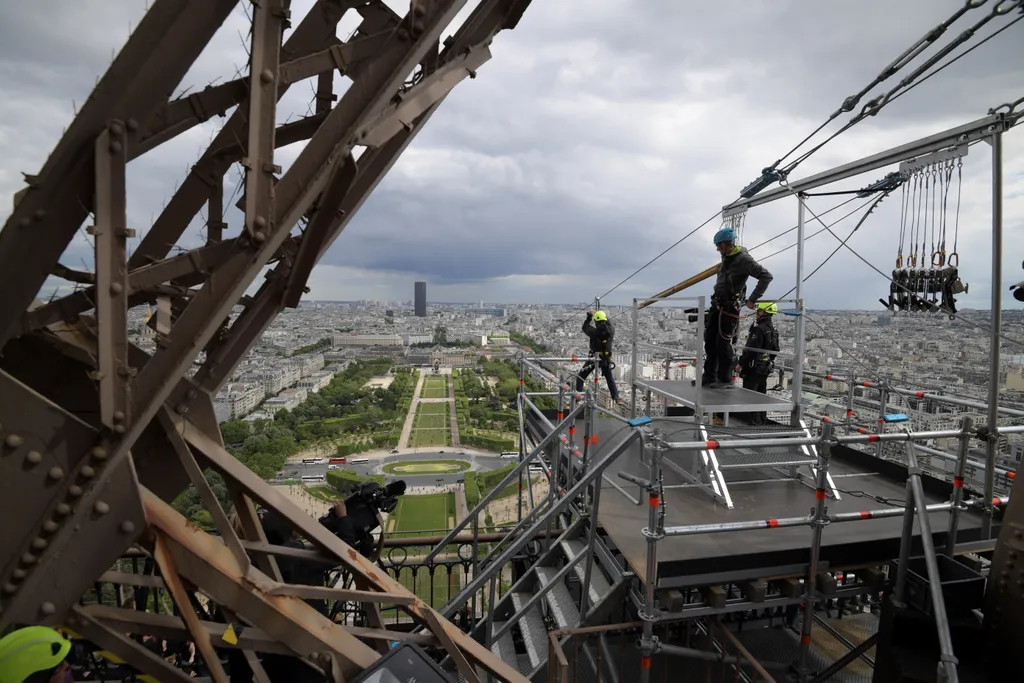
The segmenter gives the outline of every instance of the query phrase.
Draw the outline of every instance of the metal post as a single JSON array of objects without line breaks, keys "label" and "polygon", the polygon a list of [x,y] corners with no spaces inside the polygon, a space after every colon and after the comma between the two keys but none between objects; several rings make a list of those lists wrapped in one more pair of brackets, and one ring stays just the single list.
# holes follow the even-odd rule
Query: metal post
[{"label": "metal post", "polygon": [[796,277],[795,297],[797,301],[797,316],[794,327],[795,335],[795,346],[794,351],[792,399],[794,406],[791,415],[791,424],[796,427],[802,419],[802,391],[803,369],[805,351],[806,323],[805,319],[806,309],[803,293],[803,281],[805,246],[805,208],[803,195],[797,193],[798,205]]},{"label": "metal post", "polygon": [[593,503],[590,509],[589,520],[588,546],[585,563],[584,578],[581,591],[581,598],[579,612],[582,626],[586,617],[588,609],[592,607],[589,603],[589,588],[593,570],[594,550],[598,520],[602,478],[597,478],[594,484]]},{"label": "metal post", "polygon": [[954,475],[953,484],[954,488],[951,514],[947,536],[946,555],[952,558],[954,554],[958,529],[959,517],[961,510],[966,509],[963,505],[963,489],[965,472],[968,456],[970,435],[973,427],[973,420],[969,417],[963,417],[961,426],[962,432],[959,440],[958,455]]},{"label": "metal post", "polygon": [[[525,398],[525,357],[520,357],[520,386],[518,406],[520,421],[520,438],[519,459],[521,463],[525,456],[524,404]],[[520,470],[518,484],[517,515],[517,522],[522,520],[523,504],[523,474]]]},{"label": "metal post", "polygon": [[823,423],[820,443],[816,483],[816,504],[814,510],[814,518],[811,523],[812,531],[812,540],[810,550],[810,559],[805,589],[804,608],[801,629],[800,651],[796,667],[798,672],[805,671],[808,663],[815,599],[817,570],[819,562],[823,527],[829,523],[826,513],[826,504],[828,485],[828,473],[832,443],[833,427],[832,423]]},{"label": "metal post", "polygon": [[941,577],[935,550],[921,479],[921,473],[917,462],[914,443],[908,440],[905,447],[908,463],[909,482],[913,493],[914,502],[921,513],[918,518],[931,598],[938,637],[940,652],[940,660],[938,666],[938,680],[942,683],[958,683],[957,660],[954,654],[949,624],[942,590]]},{"label": "metal post", "polygon": [[906,499],[897,572],[893,596],[894,605],[901,609],[905,606],[904,598],[906,579],[911,552],[914,520],[914,506],[913,493],[909,477],[906,483]]},{"label": "metal post", "polygon": [[631,417],[635,418],[637,415],[636,405],[637,401],[637,389],[636,384],[637,374],[638,352],[638,300],[634,297],[631,314],[632,330],[631,369],[630,375],[631,393]]},{"label": "metal post", "polygon": [[847,410],[846,425],[846,434],[852,433],[853,429],[853,416],[854,394],[854,384],[852,380],[848,382]]},{"label": "metal post", "polygon": [[[706,297],[702,295],[697,298],[698,308],[698,332],[696,340],[696,345],[697,349],[696,353],[695,384],[696,389],[694,401],[694,416],[695,422],[699,424],[703,422],[702,415],[702,381],[705,358],[704,359],[703,340],[704,330],[706,323]],[[648,405],[650,405],[650,394],[648,391]]]},{"label": "metal post", "polygon": [[655,595],[657,580],[657,543],[664,536],[663,525],[659,519],[659,509],[661,497],[663,493],[660,480],[661,466],[660,460],[663,447],[659,431],[655,430],[652,437],[652,443],[648,447],[651,458],[649,469],[651,478],[647,484],[649,508],[648,526],[641,531],[647,540],[647,548],[645,586],[645,605],[638,615],[643,622],[642,638],[640,642],[641,652],[641,683],[649,683],[650,677],[651,655],[658,650],[658,639],[653,634],[653,627],[657,612],[655,604]]},{"label": "metal post", "polygon": [[[879,413],[877,431],[878,435],[884,433],[884,427],[885,423],[884,419],[887,399],[887,393],[885,387],[879,387]],[[876,442],[875,457],[882,458],[882,441]]]},{"label": "metal post", "polygon": [[[989,437],[986,443],[985,498],[990,506],[994,493],[994,471],[998,449],[998,436],[997,432],[999,388],[1002,285],[1002,143],[1001,133],[997,132],[991,137],[992,155],[992,221],[991,314],[990,355],[988,409],[987,425],[989,430]],[[987,507],[988,514],[984,517],[982,530],[985,538],[991,538],[993,507]]]}]

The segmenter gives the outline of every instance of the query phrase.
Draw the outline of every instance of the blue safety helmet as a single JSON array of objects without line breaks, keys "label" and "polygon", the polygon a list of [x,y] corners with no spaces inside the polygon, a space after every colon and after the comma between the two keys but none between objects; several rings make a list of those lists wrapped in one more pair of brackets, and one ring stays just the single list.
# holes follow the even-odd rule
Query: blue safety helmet
[{"label": "blue safety helmet", "polygon": [[714,244],[716,245],[723,243],[736,242],[736,232],[730,227],[723,227],[714,235]]}]

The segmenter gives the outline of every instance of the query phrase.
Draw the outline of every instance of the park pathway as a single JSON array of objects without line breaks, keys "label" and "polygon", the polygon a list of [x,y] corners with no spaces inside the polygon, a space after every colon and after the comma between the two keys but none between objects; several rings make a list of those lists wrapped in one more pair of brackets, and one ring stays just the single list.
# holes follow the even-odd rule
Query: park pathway
[{"label": "park pathway", "polygon": [[414,392],[398,444],[396,448],[403,449],[408,448],[408,444],[413,426],[424,382],[424,376],[421,370]]},{"label": "park pathway", "polygon": [[456,447],[461,446],[459,432],[455,401],[453,376],[449,374],[447,378],[448,396],[451,425],[451,446]]}]

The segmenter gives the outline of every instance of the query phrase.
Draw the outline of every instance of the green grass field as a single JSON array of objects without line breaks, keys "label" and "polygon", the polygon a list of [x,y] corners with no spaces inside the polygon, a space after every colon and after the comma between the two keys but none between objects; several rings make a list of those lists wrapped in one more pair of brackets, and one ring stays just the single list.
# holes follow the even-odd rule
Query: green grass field
[{"label": "green grass field", "polygon": [[422,403],[418,405],[410,440],[410,446],[415,447],[430,446],[434,445],[445,446],[450,444],[450,421],[447,403]]},{"label": "green grass field", "polygon": [[432,460],[428,461],[408,461],[388,464],[383,467],[384,473],[402,475],[443,473],[456,473],[468,470],[471,466],[469,462],[457,460]]},{"label": "green grass field", "polygon": [[447,380],[447,376],[425,376],[420,398],[448,398]]},{"label": "green grass field", "polygon": [[[400,496],[398,505],[389,517],[387,529],[390,535],[436,535],[454,526],[457,512],[454,492],[441,494]],[[455,565],[450,576],[444,566],[437,567],[432,581],[427,567],[402,567],[397,578],[402,585],[435,608],[444,606],[458,591],[461,585],[461,566]],[[415,562],[414,558],[409,558],[410,564]],[[386,615],[392,610],[385,610]]]},{"label": "green grass field", "polygon": [[456,514],[455,493],[442,493],[437,494],[401,496],[399,502],[388,523],[388,531],[403,533],[425,531],[436,532],[440,530],[445,530],[453,526]]}]

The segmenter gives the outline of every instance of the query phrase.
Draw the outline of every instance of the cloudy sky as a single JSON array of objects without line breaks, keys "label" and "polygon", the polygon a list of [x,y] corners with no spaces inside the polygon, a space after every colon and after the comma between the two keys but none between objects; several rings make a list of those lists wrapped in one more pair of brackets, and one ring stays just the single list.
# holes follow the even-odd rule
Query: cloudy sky
[{"label": "cloudy sky", "polygon": [[[740,189],[808,133],[920,36],[951,14],[963,0],[867,0],[860,2],[797,0],[662,1],[654,0],[536,0],[515,31],[500,33],[478,78],[459,85],[311,275],[311,299],[410,299],[413,280],[427,280],[432,301],[577,302],[603,293],[736,197]],[[22,186],[21,172],[34,173],[146,8],[143,0],[36,1],[0,0],[5,21],[0,22],[0,195],[8,198]],[[1024,96],[1024,65],[1019,58],[1024,20],[825,147],[793,173],[797,178],[982,117],[990,107]],[[973,146],[965,164],[959,236],[962,278],[972,285],[961,306],[987,308],[990,294],[990,147]],[[215,119],[134,162],[130,167],[130,221],[140,234],[146,231],[220,124]],[[888,283],[844,249],[808,282],[808,304],[816,308],[875,308]],[[651,294],[715,263],[711,237],[720,224],[716,220],[607,297],[611,304]],[[1021,237],[1024,232],[1024,131],[1024,125],[1005,136],[1004,287],[1023,279]],[[247,4],[242,2],[182,84],[186,89],[231,79],[246,63]],[[883,271],[891,270],[899,238],[901,197],[894,195],[861,228],[849,244]],[[742,242],[751,247],[795,225],[797,204],[793,198],[755,209],[747,216]],[[776,278],[770,293],[780,296],[794,285],[795,249],[764,261]],[[279,122],[307,114],[313,91],[304,85],[291,88],[278,111]],[[806,271],[814,269],[838,244],[827,232],[807,243]],[[82,234],[62,260],[70,267],[84,267],[91,250]],[[947,41],[988,13],[988,6],[970,13],[946,33]],[[763,257],[794,243],[794,232],[753,252]],[[846,198],[821,196],[810,201],[812,212],[823,212]],[[827,189],[855,189],[885,174],[884,170]],[[301,149],[298,144],[279,151],[278,161],[286,168]],[[1016,17],[996,19],[978,33],[981,39]],[[295,24],[313,0],[292,0]],[[237,189],[237,167],[224,179],[228,196]],[[860,215],[855,214],[834,229],[844,237]],[[349,15],[338,30],[347,39],[357,22]],[[229,235],[238,231],[243,215],[231,210]],[[202,239],[199,219],[186,244]],[[857,201],[828,216],[837,218],[861,204]],[[405,2],[387,0],[387,4],[404,14]],[[5,199],[0,214],[5,219],[11,202]]]}]

